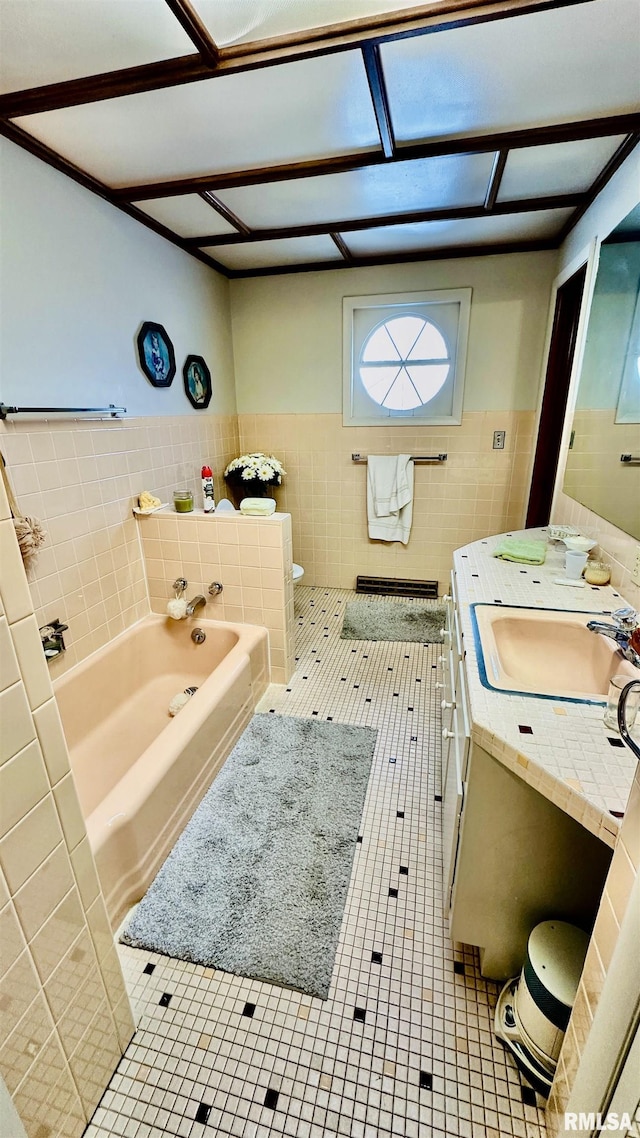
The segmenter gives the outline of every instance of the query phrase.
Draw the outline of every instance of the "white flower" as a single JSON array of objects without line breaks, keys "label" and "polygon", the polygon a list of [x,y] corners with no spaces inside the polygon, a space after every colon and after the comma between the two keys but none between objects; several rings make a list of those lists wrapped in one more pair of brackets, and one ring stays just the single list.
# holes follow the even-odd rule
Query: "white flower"
[{"label": "white flower", "polygon": [[261,481],[279,485],[282,480],[282,475],[286,473],[281,463],[273,456],[269,456],[259,452],[243,455],[231,461],[226,468],[224,474],[239,474],[243,481],[250,481],[254,479],[260,479]]}]

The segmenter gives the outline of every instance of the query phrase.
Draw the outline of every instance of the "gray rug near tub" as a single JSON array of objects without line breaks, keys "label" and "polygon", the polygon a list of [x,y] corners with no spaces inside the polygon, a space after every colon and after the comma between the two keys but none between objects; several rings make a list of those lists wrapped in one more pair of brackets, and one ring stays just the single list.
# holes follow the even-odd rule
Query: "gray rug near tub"
[{"label": "gray rug near tub", "polygon": [[341,638],[374,641],[397,641],[427,643],[438,643],[442,641],[441,630],[445,626],[446,612],[444,605],[431,603],[402,601],[395,602],[381,601],[351,601],[346,604]]},{"label": "gray rug near tub", "polygon": [[371,728],[269,714],[255,714],[120,937],[123,943],[327,998],[377,732]]}]

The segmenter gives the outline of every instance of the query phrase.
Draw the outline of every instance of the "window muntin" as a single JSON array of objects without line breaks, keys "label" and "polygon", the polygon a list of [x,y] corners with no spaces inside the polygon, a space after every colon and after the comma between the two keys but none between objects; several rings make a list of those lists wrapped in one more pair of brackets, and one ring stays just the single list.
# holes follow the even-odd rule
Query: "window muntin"
[{"label": "window muntin", "polygon": [[457,424],[461,423],[465,358],[470,310],[471,288],[433,292],[344,298],[343,403],[343,421],[345,425],[381,425],[389,421],[419,424]]}]

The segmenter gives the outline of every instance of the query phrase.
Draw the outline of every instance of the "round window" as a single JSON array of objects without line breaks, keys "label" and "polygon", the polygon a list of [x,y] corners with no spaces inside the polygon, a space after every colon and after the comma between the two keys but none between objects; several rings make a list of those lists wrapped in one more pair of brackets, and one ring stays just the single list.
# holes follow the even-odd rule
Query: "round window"
[{"label": "round window", "polygon": [[359,359],[359,375],[367,394],[379,405],[389,410],[408,411],[421,407],[430,402],[442,388],[451,371],[451,359],[448,346],[440,329],[430,320],[418,315],[403,315],[386,319],[372,330],[364,341]]}]

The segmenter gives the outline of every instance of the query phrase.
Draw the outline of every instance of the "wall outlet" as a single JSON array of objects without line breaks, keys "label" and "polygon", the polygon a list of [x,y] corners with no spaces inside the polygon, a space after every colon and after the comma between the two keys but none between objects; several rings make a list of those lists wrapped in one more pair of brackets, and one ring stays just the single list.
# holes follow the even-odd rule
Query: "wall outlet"
[{"label": "wall outlet", "polygon": [[493,449],[504,449],[505,445],[505,441],[506,433],[504,430],[496,430],[493,434]]},{"label": "wall outlet", "polygon": [[631,576],[633,584],[640,586],[640,546],[636,546],[634,563]]}]

